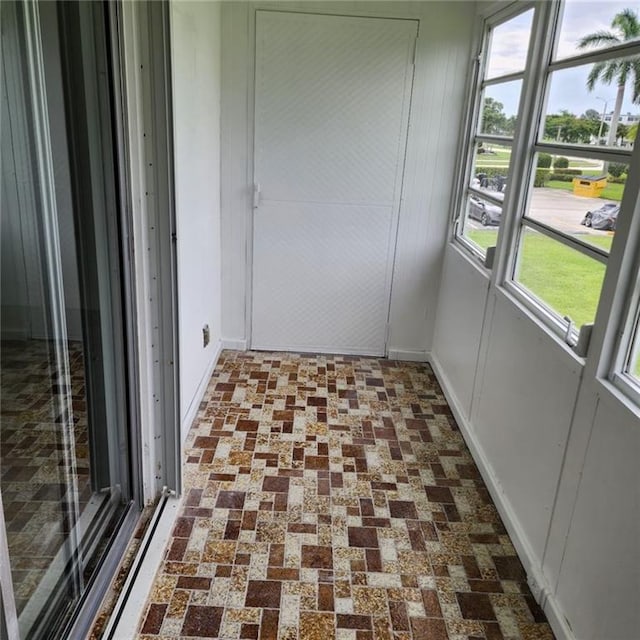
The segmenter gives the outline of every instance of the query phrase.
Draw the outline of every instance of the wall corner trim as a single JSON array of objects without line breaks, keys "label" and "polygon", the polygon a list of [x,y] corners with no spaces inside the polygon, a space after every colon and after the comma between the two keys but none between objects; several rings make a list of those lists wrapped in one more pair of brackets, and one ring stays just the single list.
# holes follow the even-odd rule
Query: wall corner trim
[{"label": "wall corner trim", "polygon": [[558,640],[577,640],[570,627],[555,596],[552,592],[542,570],[542,558],[537,558],[525,536],[521,526],[510,503],[502,491],[500,482],[488,461],[481,445],[474,434],[469,421],[436,355],[429,353],[428,360],[442,388],[444,394],[467,445],[496,506],[523,566],[534,597],[545,613],[555,635]]}]

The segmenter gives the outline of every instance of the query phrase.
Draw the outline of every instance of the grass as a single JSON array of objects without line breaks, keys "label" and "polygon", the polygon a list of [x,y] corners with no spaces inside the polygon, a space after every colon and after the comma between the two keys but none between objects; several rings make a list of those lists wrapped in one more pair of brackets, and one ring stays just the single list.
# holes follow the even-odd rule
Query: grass
[{"label": "grass", "polygon": [[[586,323],[593,322],[606,266],[566,246],[536,232],[527,231],[524,236],[517,279],[526,288],[562,316],[568,315],[578,327]],[[467,233],[469,238],[484,249],[496,243],[497,230],[472,230]],[[590,236],[589,242],[607,249],[611,246],[612,236]]]},{"label": "grass", "polygon": [[510,161],[511,151],[508,147],[494,146],[489,147],[494,153],[477,154],[476,159],[476,169],[484,167],[508,167]]},{"label": "grass", "polygon": [[[562,316],[568,315],[578,327],[587,322],[593,322],[604,275],[605,266],[563,245],[535,232],[526,233],[518,277],[518,281]],[[468,237],[483,249],[496,244],[497,229],[469,230]],[[588,242],[609,251],[614,236],[589,235]],[[640,352],[630,364],[630,373],[640,380]]]},{"label": "grass", "polygon": [[598,161],[592,161],[580,158],[569,158],[569,168],[601,168],[602,164]]},{"label": "grass", "polygon": [[[511,154],[511,148],[497,145],[486,145],[495,153],[487,154],[476,154],[476,168],[503,167],[507,168],[509,166]],[[589,160],[581,158],[569,158],[569,169],[591,169],[598,171],[602,169],[602,163],[598,161]]]},{"label": "grass", "polygon": [[[616,183],[608,183],[599,196],[602,199],[617,201],[621,201],[625,185]],[[553,180],[545,184],[546,187],[573,192],[573,186],[572,182],[555,181]]]}]

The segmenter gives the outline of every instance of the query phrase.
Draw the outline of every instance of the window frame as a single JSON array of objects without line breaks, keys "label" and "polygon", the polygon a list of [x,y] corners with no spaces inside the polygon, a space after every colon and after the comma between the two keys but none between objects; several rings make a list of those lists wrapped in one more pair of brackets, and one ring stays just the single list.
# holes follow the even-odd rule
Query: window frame
[{"label": "window frame", "polygon": [[[535,0],[527,0],[512,4],[486,16],[482,20],[476,37],[477,45],[472,60],[472,69],[470,75],[470,89],[467,96],[468,106],[463,124],[464,137],[459,156],[462,160],[456,183],[452,231],[453,241],[460,246],[475,259],[484,264],[487,254],[464,235],[468,218],[467,211],[467,200],[472,196],[484,200],[501,208],[502,212],[501,222],[498,228],[497,244],[505,216],[509,187],[513,173],[513,163],[510,161],[506,177],[507,184],[503,200],[492,197],[490,193],[474,188],[471,184],[471,174],[475,163],[476,147],[479,142],[510,146],[513,159],[517,134],[520,124],[526,73],[529,63],[537,12]],[[514,18],[527,12],[533,10],[530,38],[524,70],[487,78],[486,74],[493,33],[496,28]],[[482,133],[479,130],[485,88],[518,80],[522,82],[516,118],[516,125],[513,136],[504,136]]]},{"label": "window frame", "polygon": [[521,176],[516,208],[513,227],[507,235],[505,258],[499,280],[501,286],[533,313],[535,317],[571,347],[575,347],[578,337],[578,331],[570,320],[556,312],[517,281],[515,276],[519,255],[520,238],[525,228],[533,229],[607,266],[610,254],[571,236],[537,221],[527,216],[528,209],[536,167],[533,163],[537,153],[545,153],[601,160],[605,162],[631,164],[632,150],[596,145],[546,142],[541,139],[540,130],[547,115],[546,108],[551,86],[551,74],[565,69],[569,69],[640,52],[640,40],[556,60],[554,56],[562,23],[563,1],[545,3],[541,9],[539,25],[532,25],[532,40],[537,41],[538,48],[527,71],[521,99],[529,113],[523,120],[527,125],[521,123],[518,144],[524,163],[521,171],[513,174]]},{"label": "window frame", "polygon": [[[586,364],[597,380],[640,409],[640,378],[630,373],[634,366],[633,353],[640,354],[640,186],[634,179],[626,182],[615,236],[609,252],[529,217],[529,205],[533,190],[536,153],[547,153],[627,164],[629,175],[637,175],[640,168],[640,143],[628,148],[544,141],[539,132],[545,120],[553,73],[616,58],[640,55],[640,39],[556,59],[565,1],[540,2],[532,1],[512,3],[495,11],[495,5],[479,15],[462,131],[452,213],[451,243],[463,253],[484,265],[494,288],[499,289],[532,318],[535,323]],[[580,351],[575,349],[579,333],[574,326],[515,279],[520,252],[521,234],[528,229],[539,232],[605,266],[605,273],[593,323],[593,335],[597,343]],[[508,74],[485,79],[493,30],[501,24],[529,10],[534,9],[529,46],[524,73]],[[516,79],[522,79],[515,131],[512,138],[478,133],[485,87]],[[481,140],[500,144],[509,143],[512,149],[504,201],[500,202],[470,186],[477,142]],[[499,205],[503,211],[496,240],[495,260],[486,260],[484,252],[464,235],[468,196],[476,196]]]},{"label": "window frame", "polygon": [[[536,169],[535,158],[538,153],[588,158],[611,163],[631,164],[632,150],[618,147],[543,141],[540,131],[548,114],[546,108],[551,87],[552,73],[624,56],[640,54],[640,41],[634,41],[554,60],[562,22],[563,1],[553,2],[517,2],[485,16],[481,22],[480,39],[474,63],[464,137],[453,222],[453,242],[493,271],[492,280],[522,305],[546,328],[572,348],[578,340],[578,331],[567,317],[562,316],[516,280],[522,234],[528,229],[542,234],[606,266],[611,253],[528,216]],[[532,8],[534,12],[525,68],[523,72],[512,73],[485,79],[493,29]],[[484,88],[511,80],[522,80],[516,127],[512,138],[479,133],[479,126]],[[512,149],[504,202],[493,199],[487,193],[473,188],[470,181],[477,141],[485,141],[500,144],[510,144]],[[486,264],[484,252],[464,236],[468,196],[480,197],[501,207],[503,212],[496,240],[496,264]]]},{"label": "window frame", "polygon": [[[633,355],[635,350],[637,358],[640,353],[640,212],[640,200],[638,192],[638,186],[636,186],[634,214],[632,219],[628,240],[622,260],[631,263],[626,269],[623,264],[621,271],[630,271],[630,277],[624,280],[629,285],[619,294],[624,296],[622,302],[622,311],[619,316],[619,322],[614,327],[615,331],[612,354],[609,360],[609,368],[604,373],[603,377],[607,380],[620,392],[634,403],[636,407],[640,407],[640,379],[628,372],[627,368],[633,366]],[[640,154],[640,144],[635,153],[636,167]]]}]

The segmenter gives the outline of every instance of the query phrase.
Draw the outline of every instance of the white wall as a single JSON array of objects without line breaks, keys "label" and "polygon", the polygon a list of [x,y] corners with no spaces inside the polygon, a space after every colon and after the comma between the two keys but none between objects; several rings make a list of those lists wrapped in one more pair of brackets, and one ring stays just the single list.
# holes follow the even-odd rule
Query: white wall
[{"label": "white wall", "polygon": [[[29,121],[28,92],[20,62],[21,51],[14,13],[8,11],[2,39],[2,177],[2,247],[1,251],[2,305],[0,328],[3,338],[20,338],[43,337],[46,332],[46,322],[43,293],[43,278],[38,239],[38,230],[40,215],[34,186],[37,182],[34,175],[35,165],[31,145],[24,142],[31,140]],[[54,51],[54,59],[59,60],[59,54]]]},{"label": "white wall", "polygon": [[42,30],[43,60],[47,84],[47,103],[55,188],[56,209],[60,247],[61,268],[64,287],[66,326],[69,340],[82,340],[82,325],[80,291],[74,223],[68,146],[65,115],[62,76],[56,7],[54,3],[42,3],[39,7]]},{"label": "white wall", "polygon": [[[502,289],[490,283],[490,273],[452,244],[446,250],[431,360],[463,432],[505,522],[538,599],[550,619],[557,637],[578,640],[627,640],[640,637],[640,478],[640,413],[607,383],[594,378],[595,365],[576,356],[565,344],[541,327],[532,315]],[[593,338],[589,356],[597,359],[599,346]],[[599,316],[609,318],[611,303],[606,301]],[[608,281],[615,284],[616,272],[607,275]]]},{"label": "white wall", "polygon": [[222,274],[222,332],[224,345],[244,349],[250,342],[248,321],[251,292],[252,163],[253,115],[254,16],[257,8],[311,11],[322,13],[412,18],[420,20],[402,202],[399,221],[398,238],[391,302],[389,352],[390,356],[423,359],[430,347],[435,319],[435,305],[449,210],[449,203],[470,43],[473,13],[470,3],[427,2],[301,2],[224,2],[223,6],[222,111]]},{"label": "white wall", "polygon": [[[219,352],[221,332],[220,164],[221,52],[221,5],[216,2],[174,1],[171,5],[172,68],[175,159],[175,191],[177,226],[178,286],[181,419],[183,439],[187,432]],[[211,337],[209,345],[204,348],[202,330],[205,323],[210,327]]]}]

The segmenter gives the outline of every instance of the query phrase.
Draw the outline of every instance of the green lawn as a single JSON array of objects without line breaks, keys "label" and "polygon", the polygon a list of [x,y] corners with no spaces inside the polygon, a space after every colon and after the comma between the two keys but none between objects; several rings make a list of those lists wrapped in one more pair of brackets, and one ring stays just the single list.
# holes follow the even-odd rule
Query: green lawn
[{"label": "green lawn", "polygon": [[592,168],[596,167],[601,168],[602,164],[597,161],[593,161],[581,158],[569,158],[569,168]]},{"label": "green lawn", "polygon": [[[486,145],[490,149],[495,153],[476,154],[476,169],[485,167],[508,167],[511,155],[511,150],[509,147],[497,145]],[[592,169],[596,172],[602,170],[602,162],[573,157],[569,159],[569,169]]]},{"label": "green lawn", "polygon": [[[605,271],[605,266],[566,246],[538,233],[527,231],[525,235],[518,273],[518,281],[562,316],[569,315],[577,326],[593,321]],[[481,247],[486,248],[496,243],[497,230],[469,230],[468,237]],[[612,241],[612,236],[590,236],[589,242],[608,249]]]},{"label": "green lawn", "polygon": [[489,148],[495,153],[485,153],[476,155],[476,169],[484,167],[508,167],[510,162],[511,150],[507,147],[503,147],[494,145]]},{"label": "green lawn", "polygon": [[[601,193],[600,198],[615,201],[621,201],[625,185],[616,183],[608,183]],[[564,190],[572,192],[573,190],[573,186],[572,182],[553,181],[553,180],[545,184],[546,187]]]}]

